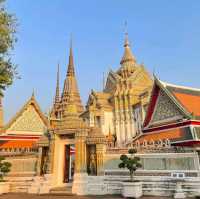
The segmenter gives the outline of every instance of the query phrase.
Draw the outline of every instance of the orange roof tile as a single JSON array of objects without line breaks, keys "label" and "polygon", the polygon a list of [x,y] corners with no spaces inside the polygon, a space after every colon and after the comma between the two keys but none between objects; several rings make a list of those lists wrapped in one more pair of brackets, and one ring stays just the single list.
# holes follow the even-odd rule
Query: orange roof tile
[{"label": "orange roof tile", "polygon": [[187,127],[185,128],[180,128],[172,129],[156,133],[153,133],[149,134],[151,133],[144,134],[138,139],[135,141],[139,140],[140,144],[141,143],[145,140],[148,142],[155,141],[163,140],[167,139],[175,141],[185,140],[192,139],[191,134],[189,132]]},{"label": "orange roof tile", "polygon": [[194,114],[196,116],[200,116],[200,96],[188,94],[176,92],[173,92],[174,95],[189,112]]},{"label": "orange roof tile", "polygon": [[1,141],[0,144],[0,148],[31,148],[35,145],[36,141],[30,140],[9,140],[5,141]]}]

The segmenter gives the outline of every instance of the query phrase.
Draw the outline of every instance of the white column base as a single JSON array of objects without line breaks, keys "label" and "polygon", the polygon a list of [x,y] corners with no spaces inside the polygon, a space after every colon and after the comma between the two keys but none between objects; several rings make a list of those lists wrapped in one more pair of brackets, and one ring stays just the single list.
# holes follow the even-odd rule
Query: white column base
[{"label": "white column base", "polygon": [[73,194],[82,195],[88,195],[87,189],[88,181],[88,174],[86,173],[75,173],[74,176],[72,188],[72,192]]},{"label": "white column base", "polygon": [[45,175],[44,176],[44,177],[37,176],[34,178],[34,182],[31,185],[28,190],[28,193],[41,194],[49,193],[51,188],[51,182],[52,176],[51,174],[47,174]]}]

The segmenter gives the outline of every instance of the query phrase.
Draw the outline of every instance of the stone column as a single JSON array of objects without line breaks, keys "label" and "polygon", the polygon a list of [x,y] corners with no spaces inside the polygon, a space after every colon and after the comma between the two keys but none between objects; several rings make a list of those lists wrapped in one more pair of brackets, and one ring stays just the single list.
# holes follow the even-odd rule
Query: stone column
[{"label": "stone column", "polygon": [[87,131],[83,131],[85,130],[81,131],[80,131],[75,134],[75,151],[76,149],[75,158],[75,173],[82,173],[86,172],[86,143]]},{"label": "stone column", "polygon": [[132,136],[131,135],[131,123],[130,118],[129,103],[129,99],[128,95],[125,95],[125,117],[126,131],[126,142],[131,140]]},{"label": "stone column", "polygon": [[87,190],[87,178],[88,176],[86,170],[86,138],[88,133],[87,130],[83,129],[84,130],[80,130],[75,133],[75,171],[73,184],[72,189],[72,193],[79,195],[87,195],[88,191]]},{"label": "stone column", "polygon": [[104,161],[105,145],[103,144],[96,144],[96,153],[97,169],[97,176],[101,176],[104,175]]},{"label": "stone column", "polygon": [[120,137],[121,139],[120,134],[120,126],[119,121],[120,123],[119,116],[119,100],[117,96],[115,96],[114,101],[114,107],[115,105],[114,112],[114,123],[115,133],[117,137],[117,143],[121,142],[120,141]]},{"label": "stone column", "polygon": [[37,166],[36,170],[37,168],[36,172],[37,176],[40,176],[41,167],[42,165],[41,166],[42,156],[42,147],[39,147],[38,153]]},{"label": "stone column", "polygon": [[119,107],[120,119],[120,143],[121,141],[120,145],[122,146],[123,143],[124,145],[125,137],[125,118],[124,109],[125,111],[124,106],[124,100],[122,96],[120,96],[119,106],[120,108]]},{"label": "stone column", "polygon": [[55,136],[53,132],[50,132],[50,137],[51,135],[49,142],[49,149],[48,153],[47,168],[47,174],[51,174],[53,173],[54,159],[54,154],[55,140]]}]

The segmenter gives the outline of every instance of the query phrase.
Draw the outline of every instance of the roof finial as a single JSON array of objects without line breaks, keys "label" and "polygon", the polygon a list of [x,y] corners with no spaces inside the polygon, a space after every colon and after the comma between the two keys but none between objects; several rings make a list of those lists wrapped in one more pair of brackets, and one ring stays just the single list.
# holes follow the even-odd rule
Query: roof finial
[{"label": "roof finial", "polygon": [[127,22],[126,20],[124,25],[125,27],[125,38],[124,47],[125,47],[129,46],[128,33]]},{"label": "roof finial", "polygon": [[68,68],[67,75],[74,75],[75,71],[74,73],[74,67],[73,54],[72,39],[72,33],[71,35],[70,38],[71,36],[70,41],[70,52],[69,59]]},{"label": "roof finial", "polygon": [[60,65],[58,61],[57,70],[57,76],[56,89],[55,102],[55,103],[59,103],[60,99],[60,90],[59,83],[60,79],[59,81],[60,69]]},{"label": "roof finial", "polygon": [[131,62],[129,63],[135,64],[136,62],[136,60],[131,51],[129,42],[128,37],[127,26],[127,22],[125,22],[125,33],[124,48],[124,54],[122,58],[120,63],[121,65],[126,62]]},{"label": "roof finial", "polygon": [[32,98],[36,97],[35,96],[35,91],[33,87],[31,99]]}]

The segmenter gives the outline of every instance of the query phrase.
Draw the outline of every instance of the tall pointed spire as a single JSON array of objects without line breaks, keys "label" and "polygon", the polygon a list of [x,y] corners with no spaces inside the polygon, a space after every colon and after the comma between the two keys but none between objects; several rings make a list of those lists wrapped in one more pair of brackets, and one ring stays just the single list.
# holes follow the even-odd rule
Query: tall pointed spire
[{"label": "tall pointed spire", "polygon": [[66,78],[64,84],[64,85],[61,102],[62,111],[62,115],[65,116],[67,111],[68,111],[68,106],[76,106],[77,113],[80,114],[82,111],[83,113],[83,107],[81,101],[79,92],[76,79],[74,65],[73,54],[72,41],[71,39],[70,43],[69,60],[68,65]]},{"label": "tall pointed spire", "polygon": [[58,111],[59,113],[60,98],[60,91],[59,82],[60,70],[60,66],[58,62],[57,69],[57,75],[56,86],[56,90],[54,99],[53,106],[50,112],[50,118],[58,118],[59,116]]},{"label": "tall pointed spire", "polygon": [[72,38],[71,37],[70,46],[70,53],[69,58],[68,69],[67,73],[68,77],[70,75],[75,75],[74,67],[73,52],[72,42]]},{"label": "tall pointed spire", "polygon": [[134,64],[136,63],[136,60],[132,53],[130,46],[128,37],[128,33],[126,31],[125,35],[124,48],[124,53],[120,63],[122,65],[127,62]]},{"label": "tall pointed spire", "polygon": [[60,66],[58,62],[57,71],[57,75],[56,88],[56,92],[55,96],[54,103],[58,104],[60,101],[60,91],[59,82],[60,82],[59,78],[60,74],[59,75],[60,71]]}]

